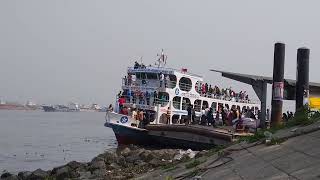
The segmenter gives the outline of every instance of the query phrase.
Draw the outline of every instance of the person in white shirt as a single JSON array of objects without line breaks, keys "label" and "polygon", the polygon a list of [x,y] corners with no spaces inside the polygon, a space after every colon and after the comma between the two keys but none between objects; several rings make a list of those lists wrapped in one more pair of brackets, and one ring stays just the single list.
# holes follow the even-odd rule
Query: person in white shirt
[{"label": "person in white shirt", "polygon": [[137,118],[138,114],[136,110],[137,109],[133,109],[132,114],[132,116],[131,116],[134,121],[134,122],[136,126],[140,123],[139,122],[138,119],[137,121],[138,117]]},{"label": "person in white shirt", "polygon": [[163,85],[164,80],[165,78],[163,73],[160,73],[160,87],[164,86]]}]

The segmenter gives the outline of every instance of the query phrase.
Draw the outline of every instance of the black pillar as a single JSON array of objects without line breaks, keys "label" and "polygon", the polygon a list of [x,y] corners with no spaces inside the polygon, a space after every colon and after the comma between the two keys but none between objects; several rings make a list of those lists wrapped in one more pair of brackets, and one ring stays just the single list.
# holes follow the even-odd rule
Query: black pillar
[{"label": "black pillar", "polygon": [[285,52],[285,44],[281,43],[276,43],[274,49],[274,61],[273,76],[272,97],[272,102],[271,121],[271,125],[274,126],[280,125],[282,122],[282,110],[283,102],[284,82],[284,72]]},{"label": "black pillar", "polygon": [[260,123],[262,128],[265,128],[266,123],[266,119],[267,103],[267,82],[263,81],[262,86],[262,97],[260,101],[261,101],[261,117],[260,122],[262,123]]},{"label": "black pillar", "polygon": [[297,111],[303,108],[304,105],[307,104],[309,96],[309,58],[310,50],[306,48],[299,48],[297,52],[297,68],[296,87],[296,111]]},{"label": "black pillar", "polygon": [[260,124],[262,128],[265,128],[266,119],[267,95],[267,82],[263,80],[258,80],[260,81],[255,81],[255,82],[252,86],[259,99],[261,103],[261,115]]}]

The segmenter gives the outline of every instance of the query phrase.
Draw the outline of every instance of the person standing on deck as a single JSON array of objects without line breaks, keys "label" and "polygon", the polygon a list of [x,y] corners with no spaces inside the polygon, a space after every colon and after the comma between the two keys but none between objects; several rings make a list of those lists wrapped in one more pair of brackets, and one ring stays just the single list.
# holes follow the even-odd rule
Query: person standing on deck
[{"label": "person standing on deck", "polygon": [[166,75],[165,78],[165,88],[169,88],[170,84],[170,79],[169,75]]},{"label": "person standing on deck", "polygon": [[114,109],[112,105],[113,104],[110,104],[107,110],[107,112],[113,112],[114,110]]},{"label": "person standing on deck", "polygon": [[171,109],[172,108],[168,107],[167,112],[167,124],[170,124],[171,120]]},{"label": "person standing on deck", "polygon": [[138,124],[137,121],[138,117],[136,116],[138,116],[136,108],[135,107],[132,111],[132,117],[131,117],[134,121],[136,125]]},{"label": "person standing on deck", "polygon": [[147,90],[145,94],[146,97],[147,105],[150,105],[150,96],[151,96],[149,92]]},{"label": "person standing on deck", "polygon": [[119,105],[119,113],[122,109],[124,104],[125,104],[126,101],[124,97],[125,96],[121,96],[118,101]]},{"label": "person standing on deck", "polygon": [[189,125],[190,122],[192,117],[192,106],[193,105],[189,104],[187,110],[188,114],[185,124],[188,125]]},{"label": "person standing on deck", "polygon": [[208,113],[207,117],[208,121],[208,126],[210,126],[210,123],[214,128],[215,124],[215,121],[213,117],[213,111],[212,107],[210,107]]},{"label": "person standing on deck", "polygon": [[207,97],[209,88],[208,83],[205,83],[205,94],[206,92],[205,97]]},{"label": "person standing on deck", "polygon": [[138,116],[138,122],[137,127],[141,127],[142,123],[144,119],[144,113],[142,109],[139,109],[138,113],[139,111]]},{"label": "person standing on deck", "polygon": [[163,83],[165,78],[163,73],[160,73],[160,77],[159,75],[160,81],[160,89],[163,85]]},{"label": "person standing on deck", "polygon": [[153,96],[154,100],[153,98],[153,104],[156,105],[158,100],[158,95],[157,91],[154,91]]},{"label": "person standing on deck", "polygon": [[202,84],[202,96],[205,96],[206,92],[206,88],[205,84]]},{"label": "person standing on deck", "polygon": [[128,85],[131,86],[132,82],[132,75],[130,74],[128,74]]},{"label": "person standing on deck", "polygon": [[205,114],[205,109],[203,106],[201,112],[201,117],[200,124],[203,125],[207,124],[206,119],[206,114],[205,116],[206,112]]},{"label": "person standing on deck", "polygon": [[192,110],[191,108],[192,113],[192,117],[191,120],[192,118],[192,123],[195,123],[195,119],[196,115],[195,114],[195,110],[193,106],[192,105]]}]

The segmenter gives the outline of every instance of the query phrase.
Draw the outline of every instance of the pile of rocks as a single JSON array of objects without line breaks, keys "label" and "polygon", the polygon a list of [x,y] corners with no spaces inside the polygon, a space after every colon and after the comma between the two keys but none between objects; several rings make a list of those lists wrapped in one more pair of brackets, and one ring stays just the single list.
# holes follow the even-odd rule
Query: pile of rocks
[{"label": "pile of rocks", "polygon": [[21,172],[17,175],[6,173],[2,174],[0,180],[31,180],[54,179],[128,179],[147,172],[152,171],[156,168],[172,164],[191,158],[195,157],[195,152],[191,151],[192,150],[185,151],[174,149],[149,150],[144,148],[140,148],[135,146],[126,147],[120,148],[112,152],[108,151],[95,157],[90,163],[71,162],[63,166],[55,168],[49,171],[45,171],[40,169],[32,172]]}]

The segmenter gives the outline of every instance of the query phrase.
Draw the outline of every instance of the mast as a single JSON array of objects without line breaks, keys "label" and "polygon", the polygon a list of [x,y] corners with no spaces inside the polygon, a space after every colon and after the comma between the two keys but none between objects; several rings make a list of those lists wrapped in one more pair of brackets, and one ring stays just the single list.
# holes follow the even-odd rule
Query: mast
[{"label": "mast", "polygon": [[165,67],[165,66],[167,62],[167,55],[164,54],[164,50],[162,48],[161,54],[157,54],[157,56],[158,58],[156,63],[154,64],[160,68],[161,66],[161,68]]}]

